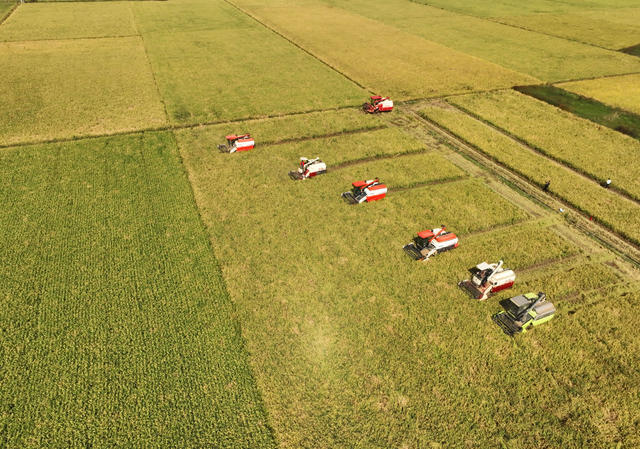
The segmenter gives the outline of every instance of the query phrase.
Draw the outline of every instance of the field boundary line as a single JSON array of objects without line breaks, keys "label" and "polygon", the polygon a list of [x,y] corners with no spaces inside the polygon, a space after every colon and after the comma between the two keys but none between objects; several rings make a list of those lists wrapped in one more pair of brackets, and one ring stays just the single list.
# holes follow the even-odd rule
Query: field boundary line
[{"label": "field boundary line", "polygon": [[[522,147],[532,152],[541,156],[549,161],[569,170],[587,181],[596,183],[600,187],[600,180],[595,176],[585,172],[571,163],[555,157],[536,145],[530,143],[513,134],[507,130],[483,118],[477,114],[461,106],[452,104],[447,102],[451,107],[461,112],[508,138],[518,144]],[[640,200],[629,193],[614,186],[610,186],[609,190],[640,206]],[[599,124],[596,125],[609,129],[611,129]],[[537,101],[541,101],[536,98]]]},{"label": "field boundary line", "polygon": [[455,149],[462,154],[469,156],[492,173],[505,179],[552,210],[558,210],[560,205],[568,209],[565,214],[565,221],[583,234],[599,243],[638,267],[640,267],[640,248],[632,242],[603,224],[589,220],[586,214],[564,200],[541,192],[539,188],[528,179],[488,156],[480,150],[440,125],[411,111],[414,115],[426,125],[450,141]]},{"label": "field boundary line", "polygon": [[17,9],[21,3],[17,3],[17,1],[14,5],[4,17],[0,18],[0,26],[2,26],[8,19]]},{"label": "field boundary line", "polygon": [[447,184],[465,181],[471,179],[471,177],[467,175],[456,176],[426,181],[406,185],[394,187],[388,187],[388,193],[396,193],[408,191],[421,188],[428,186]]},{"label": "field boundary line", "polygon": [[[95,139],[109,137],[114,137],[128,135],[134,135],[147,132],[157,132],[183,130],[196,128],[238,123],[252,121],[264,121],[272,119],[298,116],[308,114],[334,112],[347,109],[361,109],[355,106],[342,106],[326,109],[317,109],[262,116],[258,116],[227,120],[203,122],[188,124],[171,124],[170,122],[165,126],[150,127],[131,130],[116,131],[109,133],[76,136],[48,139],[20,142],[9,144],[0,144],[0,149],[15,148],[26,146],[45,144],[70,142],[89,139]],[[148,0],[152,2],[157,0]]]},{"label": "field boundary line", "polygon": [[[418,2],[414,0],[408,0],[411,2],[420,5],[427,6],[445,11],[450,13],[473,18],[487,22],[490,22],[533,33],[563,40],[589,46],[608,51],[619,53],[619,50],[609,48],[592,43],[583,41],[577,39],[561,36],[538,30],[527,28],[521,25],[517,25],[501,21],[499,17],[483,17],[457,11],[453,11],[445,8],[427,3]],[[549,13],[541,13],[545,15]]]},{"label": "field boundary line", "polygon": [[322,59],[321,58],[286,36],[272,27],[268,25],[249,12],[238,6],[229,0],[223,0],[227,3],[239,11],[252,19],[264,27],[296,47],[340,75],[348,80],[360,88],[365,90],[371,94],[376,94],[373,90],[363,85],[357,81]]},{"label": "field boundary line", "polygon": [[[415,155],[432,153],[435,150],[423,149],[419,149],[414,151],[410,150],[402,152],[387,154],[375,155],[357,159],[347,160],[332,166],[331,171],[339,170],[353,166],[364,164],[378,160],[382,160],[398,158]],[[391,187],[389,191],[393,190]]]},{"label": "field boundary line", "polygon": [[[613,74],[597,76],[579,78],[562,80],[552,81],[548,83],[542,83],[545,84],[549,84],[554,85],[558,84],[575,82],[588,81],[602,79],[612,78],[632,75],[636,75],[640,74],[640,71],[633,71],[635,72],[630,72],[617,74]],[[516,87],[518,86],[513,86]]]},{"label": "field boundary line", "polygon": [[159,99],[162,105],[164,112],[166,124],[170,125],[171,121],[164,98],[160,89],[152,63],[148,53],[146,43],[144,37],[140,32],[136,22],[134,13],[129,3],[128,5],[127,5],[131,19],[132,24],[134,28],[141,40],[147,62],[156,90]]},{"label": "field boundary line", "polygon": [[241,343],[240,346],[246,356],[247,369],[250,373],[254,384],[259,401],[257,405],[265,419],[265,427],[274,443],[275,447],[279,447],[277,436],[269,418],[269,412],[263,397],[263,393],[258,383],[253,366],[251,363],[251,353],[248,348],[247,340],[242,331],[242,326],[238,318],[236,303],[232,299],[227,286],[227,282],[218,259],[212,240],[212,235],[202,214],[196,196],[193,183],[183,157],[182,150],[177,140],[173,131],[169,131],[174,144],[177,151],[177,155],[181,170],[184,182],[188,183],[191,196],[191,201],[197,215],[203,233],[206,238],[209,253],[217,267],[221,282],[221,288],[225,294],[232,310],[232,323],[234,328]]},{"label": "field boundary line", "polygon": [[[116,39],[122,38],[139,37],[142,35],[138,34],[130,34],[128,35],[102,36],[74,37],[64,38],[44,38],[32,39],[10,40],[4,40],[0,41],[0,44],[17,43],[42,42],[50,41],[54,42],[63,41],[88,40]],[[95,0],[88,0],[82,3],[88,3],[89,1],[93,2]],[[50,3],[61,3],[61,1],[53,1]],[[66,3],[70,3],[66,0],[62,0]],[[161,1],[159,0],[148,0],[151,1]],[[114,1],[112,0],[104,0],[107,1]],[[161,0],[166,1],[168,0]]]}]

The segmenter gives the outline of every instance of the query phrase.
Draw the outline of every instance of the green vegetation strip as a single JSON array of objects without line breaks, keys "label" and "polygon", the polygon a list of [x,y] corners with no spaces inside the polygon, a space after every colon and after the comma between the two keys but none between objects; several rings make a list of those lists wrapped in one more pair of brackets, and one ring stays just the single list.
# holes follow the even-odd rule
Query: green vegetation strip
[{"label": "green vegetation strip", "polygon": [[275,447],[228,294],[194,201],[171,133],[150,133],[137,135],[0,150],[0,185],[2,244],[0,248],[0,445],[4,447],[180,447],[271,448]]},{"label": "green vegetation strip", "polygon": [[434,105],[421,110],[420,115],[438,124],[470,144],[483,153],[541,187],[550,180],[549,191],[585,213],[592,216],[611,229],[636,243],[640,243],[640,219],[639,208],[637,204],[611,191],[604,189],[588,179],[557,163],[527,148],[476,119],[452,107],[439,107]]},{"label": "green vegetation strip", "polygon": [[640,44],[632,46],[619,50],[625,53],[640,57]]},{"label": "green vegetation strip", "polygon": [[609,106],[594,99],[585,97],[558,87],[549,85],[535,85],[531,86],[519,86],[514,88],[520,92],[551,104],[574,114],[633,137],[640,139],[640,115],[632,113],[616,107]]}]

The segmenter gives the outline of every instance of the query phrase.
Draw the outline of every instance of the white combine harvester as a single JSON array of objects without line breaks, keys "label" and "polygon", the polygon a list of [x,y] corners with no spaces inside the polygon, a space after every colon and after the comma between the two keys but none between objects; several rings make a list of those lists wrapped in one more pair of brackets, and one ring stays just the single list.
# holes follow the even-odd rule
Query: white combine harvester
[{"label": "white combine harvester", "polygon": [[433,255],[459,247],[459,242],[456,234],[447,231],[445,226],[441,224],[441,227],[419,232],[412,242],[404,246],[403,248],[407,254],[416,260],[420,260],[427,261]]},{"label": "white combine harvester", "polygon": [[305,179],[312,178],[318,175],[325,174],[327,170],[325,163],[320,160],[320,158],[310,159],[305,157],[301,157],[299,166],[297,170],[289,172],[289,176],[294,180],[301,180]]},{"label": "white combine harvester", "polygon": [[249,133],[242,135],[230,135],[226,136],[227,144],[222,144],[217,147],[222,152],[233,153],[237,151],[248,151],[254,148],[255,144],[254,140]]},{"label": "white combine harvester", "polygon": [[497,263],[489,264],[485,262],[479,264],[469,270],[473,278],[462,281],[457,285],[464,289],[474,298],[480,300],[485,300],[490,296],[498,292],[512,287],[516,278],[514,271],[509,269],[503,268],[503,261],[501,260]]}]

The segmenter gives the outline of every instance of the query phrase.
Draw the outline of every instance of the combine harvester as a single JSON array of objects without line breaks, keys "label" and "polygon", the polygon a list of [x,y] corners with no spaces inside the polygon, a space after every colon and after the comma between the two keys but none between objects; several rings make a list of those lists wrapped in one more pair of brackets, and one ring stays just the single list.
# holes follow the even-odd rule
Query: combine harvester
[{"label": "combine harvester", "polygon": [[222,152],[231,153],[238,151],[248,151],[254,148],[255,144],[254,140],[249,133],[242,135],[230,135],[226,136],[227,144],[218,145],[218,149]]},{"label": "combine harvester", "polygon": [[547,322],[553,318],[556,310],[553,304],[546,301],[546,295],[541,292],[537,294],[533,293],[529,293],[502,300],[500,303],[504,310],[495,314],[492,318],[495,323],[498,324],[507,335],[512,336],[518,333],[524,333],[530,328]]},{"label": "combine harvester", "polygon": [[427,261],[433,255],[446,251],[457,248],[459,245],[458,237],[454,233],[446,231],[446,227],[442,224],[440,228],[436,228],[419,232],[412,242],[402,247],[412,259]]},{"label": "combine harvester", "polygon": [[371,96],[369,102],[363,104],[363,110],[368,113],[372,114],[382,112],[389,112],[393,110],[394,105],[392,100],[388,97],[375,96]]},{"label": "combine harvester", "polygon": [[293,171],[289,172],[289,176],[294,180],[302,180],[314,177],[318,175],[325,174],[327,171],[326,164],[319,159],[321,158],[309,159],[301,156],[299,166],[297,171]]},{"label": "combine harvester", "polygon": [[503,262],[501,259],[498,263],[490,264],[483,262],[477,265],[469,270],[473,278],[462,281],[458,285],[465,290],[474,298],[480,300],[485,300],[490,296],[498,292],[512,287],[515,281],[516,276],[513,270],[503,268]]},{"label": "combine harvester", "polygon": [[387,195],[387,186],[380,183],[378,178],[371,180],[357,181],[352,183],[352,190],[342,193],[342,197],[347,201],[353,204],[359,204],[363,202],[370,202],[382,199]]}]

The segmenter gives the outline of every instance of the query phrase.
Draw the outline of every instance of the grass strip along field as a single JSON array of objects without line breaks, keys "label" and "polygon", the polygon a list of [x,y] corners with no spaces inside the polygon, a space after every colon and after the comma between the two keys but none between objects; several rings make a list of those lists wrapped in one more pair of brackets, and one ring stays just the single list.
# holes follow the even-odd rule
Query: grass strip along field
[{"label": "grass strip along field", "polygon": [[123,137],[105,138],[0,150],[1,197],[0,226],[3,231],[3,243],[0,247],[0,372],[0,439],[2,447],[114,447],[134,444],[151,447],[275,447],[235,318],[235,314],[200,219],[171,133],[150,133]]},{"label": "grass strip along field", "polygon": [[610,177],[613,181],[615,188],[635,198],[640,200],[640,183],[638,183],[637,168],[640,164],[640,141],[575,116],[546,103],[514,91],[504,91],[492,93],[455,97],[448,101],[502,129],[533,146],[538,150],[561,162],[602,182]]},{"label": "grass strip along field", "polygon": [[405,32],[380,22],[341,9],[324,6],[317,2],[309,6],[261,6],[250,0],[234,0],[234,4],[246,9],[262,21],[330,65],[373,91],[399,99],[418,98],[512,86],[523,79],[536,80],[530,76],[524,75]]},{"label": "grass strip along field", "polygon": [[640,115],[635,114],[624,110],[612,107],[590,98],[553,86],[546,85],[544,86],[522,86],[514,88],[520,92],[546,102],[559,108],[602,125],[636,138],[640,139]]},{"label": "grass strip along field", "polygon": [[[176,22],[169,22],[165,31],[142,32],[148,54],[172,123],[179,124],[193,124],[242,119],[359,105],[366,99],[367,92],[331,69],[226,3],[219,1],[205,12],[212,22],[238,21],[243,24],[236,30],[227,29],[223,26],[208,30],[175,32]],[[153,20],[152,5],[144,5],[135,9],[136,19],[140,21],[142,30],[154,27],[148,22]],[[178,16],[188,24],[192,14]]]},{"label": "grass strip along field", "polygon": [[[393,27],[403,33],[409,33],[506,68],[548,82],[634,72],[640,71],[640,60],[625,54],[527,30],[468,15],[404,0],[387,0],[383,2],[372,2],[365,0],[325,0],[325,2],[376,21]],[[482,6],[500,7],[494,2],[483,2]],[[416,55],[407,55],[405,61],[414,61]],[[375,27],[370,27],[371,31],[367,36],[376,35]],[[337,29],[332,32],[340,36],[344,31]],[[472,8],[479,2],[469,2],[468,7]],[[379,61],[388,61],[386,57]],[[388,66],[395,67],[395,63]]]},{"label": "grass strip along field", "polygon": [[[479,257],[504,257],[509,267],[531,267],[574,255],[575,278],[591,276],[588,288],[618,281],[604,264],[581,266],[587,262],[577,247],[558,236],[549,225],[536,221],[486,187],[480,179],[467,179],[393,192],[382,201],[356,206],[346,205],[339,197],[357,177],[380,175],[390,188],[414,180],[435,182],[462,173],[438,154],[436,148],[426,148],[429,152],[331,169],[334,161],[362,157],[354,149],[370,135],[385,135],[385,149],[392,136],[387,130],[257,148],[249,153],[223,154],[210,150],[215,137],[194,128],[176,133],[199,206],[209,230],[251,354],[251,362],[281,447],[438,447],[489,447],[501,440],[511,448],[541,447],[545,444],[579,447],[589,442],[609,443],[633,431],[633,422],[601,423],[605,413],[596,404],[620,398],[620,378],[599,377],[610,368],[591,353],[562,351],[570,366],[588,362],[594,370],[577,375],[560,367],[555,375],[574,382],[574,390],[556,381],[543,367],[555,361],[559,341],[562,348],[576,347],[571,328],[583,325],[573,321],[560,300],[557,319],[513,345],[489,319],[497,302],[479,303],[468,299],[455,285]],[[427,264],[410,261],[401,249],[419,229],[444,223],[461,236],[461,249],[438,256]],[[328,163],[328,173],[314,180],[292,182],[286,175],[300,156],[319,156]],[[576,293],[574,283],[565,288],[555,279],[552,290],[564,295]],[[394,140],[397,154],[420,145]],[[614,411],[628,412],[632,409],[622,402]],[[614,352],[609,360],[620,361],[621,352]],[[585,327],[595,324],[587,317]],[[391,145],[383,151],[393,155]]]},{"label": "grass strip along field", "polygon": [[14,8],[16,6],[15,3],[11,2],[12,3],[6,2],[0,2],[0,24],[2,24],[4,20],[10,13]]},{"label": "grass strip along field", "polygon": [[[606,78],[559,84],[558,87],[582,96],[594,99],[606,104],[629,111],[636,114],[640,114],[640,74]],[[622,115],[619,111],[613,110],[611,115]],[[640,137],[640,130],[638,130],[636,136]],[[635,126],[640,129],[640,124]],[[640,117],[636,120],[640,121]]]},{"label": "grass strip along field", "polygon": [[565,200],[578,209],[596,218],[611,229],[640,244],[640,212],[637,204],[615,193],[605,189],[562,165],[530,150],[485,124],[454,108],[434,104],[421,110],[421,115],[443,127],[472,145],[485,154],[542,187],[547,180],[551,180],[549,191]]},{"label": "grass strip along field", "polygon": [[0,41],[16,41],[31,40],[129,36],[138,34],[133,22],[133,18],[129,3],[125,2],[102,2],[70,3],[66,4],[44,3],[23,4],[0,28]]},{"label": "grass strip along field", "polygon": [[0,85],[0,141],[0,146],[37,141],[121,132],[165,126],[165,114],[153,80],[142,42],[139,37],[107,39],[89,39],[0,43],[0,69],[3,81]]}]

